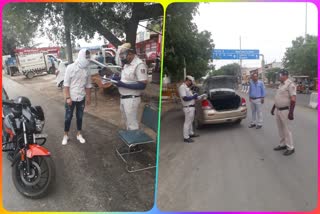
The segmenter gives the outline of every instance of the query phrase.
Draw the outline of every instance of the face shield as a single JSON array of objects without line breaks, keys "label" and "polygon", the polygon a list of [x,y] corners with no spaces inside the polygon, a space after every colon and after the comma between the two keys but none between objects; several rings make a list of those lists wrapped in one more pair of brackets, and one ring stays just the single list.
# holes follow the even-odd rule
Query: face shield
[{"label": "face shield", "polygon": [[129,63],[128,59],[129,51],[130,47],[131,49],[131,44],[129,43],[124,43],[124,44],[118,47],[115,58],[115,61],[117,65],[121,66],[125,64]]},{"label": "face shield", "polygon": [[123,48],[120,52],[119,55],[120,61],[121,59],[122,64],[127,64],[128,63],[128,59],[127,58],[129,54],[128,49]]}]

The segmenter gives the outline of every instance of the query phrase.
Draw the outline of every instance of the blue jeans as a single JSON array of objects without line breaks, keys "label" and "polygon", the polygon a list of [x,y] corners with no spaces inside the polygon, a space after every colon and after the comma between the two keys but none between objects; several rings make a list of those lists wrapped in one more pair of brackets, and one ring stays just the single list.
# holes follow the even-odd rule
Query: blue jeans
[{"label": "blue jeans", "polygon": [[65,115],[65,125],[64,130],[65,132],[69,132],[72,119],[74,110],[76,108],[77,129],[79,131],[81,131],[82,127],[83,111],[84,113],[85,103],[85,99],[82,101],[77,101],[79,102],[73,101],[72,100],[72,104],[70,107],[66,102],[65,105],[66,112]]}]

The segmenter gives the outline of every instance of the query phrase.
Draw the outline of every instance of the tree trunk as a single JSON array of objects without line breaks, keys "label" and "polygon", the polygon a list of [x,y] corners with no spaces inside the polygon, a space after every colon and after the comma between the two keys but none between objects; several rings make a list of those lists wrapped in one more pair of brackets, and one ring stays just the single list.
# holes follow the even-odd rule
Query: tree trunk
[{"label": "tree trunk", "polygon": [[144,10],[144,3],[134,3],[132,7],[132,16],[128,22],[127,22],[125,27],[126,41],[127,42],[131,43],[132,47],[133,48],[135,49],[136,38],[137,30],[139,22],[139,15],[142,10]]},{"label": "tree trunk", "polygon": [[88,24],[96,27],[96,29],[95,30],[100,34],[104,36],[110,43],[116,47],[117,47],[122,44],[120,40],[109,30],[104,27],[100,22],[100,21],[95,18],[92,14],[93,13],[87,13],[85,9],[84,8],[80,8],[80,10],[83,14],[87,14],[84,17],[87,23]]},{"label": "tree trunk", "polygon": [[68,18],[68,4],[66,3],[64,3],[63,24],[64,23],[65,30],[65,34],[66,50],[67,54],[68,62],[71,63],[73,62],[72,47],[71,40],[71,36],[70,29],[71,25]]},{"label": "tree trunk", "polygon": [[154,70],[152,74],[152,82],[158,84],[160,84],[161,74],[161,64],[160,57],[157,57],[156,60],[156,65]]}]

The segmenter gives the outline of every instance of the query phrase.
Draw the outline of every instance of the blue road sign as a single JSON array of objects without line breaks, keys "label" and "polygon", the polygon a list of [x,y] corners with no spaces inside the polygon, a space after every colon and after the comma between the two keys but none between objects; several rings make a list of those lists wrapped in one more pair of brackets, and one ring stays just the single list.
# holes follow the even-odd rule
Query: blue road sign
[{"label": "blue road sign", "polygon": [[253,49],[254,50],[249,50],[243,49],[245,50],[235,49],[214,49],[212,54],[212,58],[214,59],[227,60],[240,60],[238,59],[248,60],[259,59],[259,50]]}]

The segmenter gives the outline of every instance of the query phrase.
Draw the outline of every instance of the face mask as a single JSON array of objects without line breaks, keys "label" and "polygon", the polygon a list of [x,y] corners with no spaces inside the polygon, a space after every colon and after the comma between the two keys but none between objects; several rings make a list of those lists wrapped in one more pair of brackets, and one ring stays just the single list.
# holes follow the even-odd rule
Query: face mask
[{"label": "face mask", "polygon": [[129,63],[127,59],[121,59],[122,64],[128,64]]},{"label": "face mask", "polygon": [[79,64],[81,68],[86,68],[90,63],[90,61],[86,59],[84,60],[79,61]]},{"label": "face mask", "polygon": [[90,63],[90,61],[89,60],[85,60],[84,63],[84,67],[87,67]]},{"label": "face mask", "polygon": [[128,55],[128,53],[129,52],[125,51],[121,53],[120,54],[120,59],[123,65],[124,64],[128,64],[129,63],[127,59]]}]

